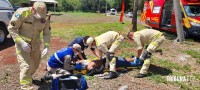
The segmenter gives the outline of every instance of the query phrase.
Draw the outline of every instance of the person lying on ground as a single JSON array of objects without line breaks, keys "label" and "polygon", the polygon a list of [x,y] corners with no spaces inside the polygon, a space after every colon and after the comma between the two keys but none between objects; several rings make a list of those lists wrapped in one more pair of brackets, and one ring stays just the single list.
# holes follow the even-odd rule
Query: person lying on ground
[{"label": "person lying on ground", "polygon": [[[80,60],[76,62],[76,64],[77,62],[76,67],[80,67],[75,69],[81,70],[85,70],[86,68],[87,72],[87,75],[92,76],[95,74],[103,73],[105,65],[106,59],[107,58],[102,58],[102,60],[101,60],[97,58],[96,59],[90,60],[89,59],[85,60]],[[140,66],[144,63],[142,62],[137,58],[135,57],[127,58],[119,57],[115,57],[116,61],[116,68],[121,67],[135,67]]]}]

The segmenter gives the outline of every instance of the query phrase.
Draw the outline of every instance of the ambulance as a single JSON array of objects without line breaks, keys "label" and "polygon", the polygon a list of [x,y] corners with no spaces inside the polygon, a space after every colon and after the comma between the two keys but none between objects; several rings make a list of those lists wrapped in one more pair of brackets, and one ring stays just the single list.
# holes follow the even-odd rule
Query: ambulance
[{"label": "ambulance", "polygon": [[[146,24],[152,28],[169,31],[172,32],[176,33],[175,12],[174,14],[173,5],[173,0],[147,0],[146,2],[145,0],[143,11],[141,15],[141,21],[145,22]],[[196,36],[200,38],[200,0],[180,0],[181,11],[183,27],[184,31],[185,38],[189,37],[190,36]]]}]

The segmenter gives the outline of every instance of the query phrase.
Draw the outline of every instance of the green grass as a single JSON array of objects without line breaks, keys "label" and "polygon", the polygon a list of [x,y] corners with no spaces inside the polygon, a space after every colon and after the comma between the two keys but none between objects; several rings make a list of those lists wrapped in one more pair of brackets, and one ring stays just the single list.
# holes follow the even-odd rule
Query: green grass
[{"label": "green grass", "polygon": [[80,17],[96,17],[97,15],[100,16],[106,16],[103,14],[95,13],[91,13],[87,12],[89,13],[83,12],[66,12],[66,14],[67,14]]},{"label": "green grass", "polygon": [[200,80],[200,74],[198,73],[199,74],[195,73],[192,75],[195,76],[195,80]]},{"label": "green grass", "polygon": [[126,26],[130,23],[120,24],[119,22],[116,22],[112,23],[104,23],[92,24],[88,24],[79,26],[73,27],[73,32],[75,36],[83,36],[87,35],[96,36],[101,34],[107,31],[115,31],[124,32],[123,29],[124,31],[124,26]]},{"label": "green grass", "polygon": [[176,69],[174,70],[186,73],[191,71],[191,66],[188,64],[182,66],[176,63],[174,63],[168,60],[160,59],[156,60],[158,59],[153,59],[153,63],[162,67],[164,67],[170,69]]},{"label": "green grass", "polygon": [[[191,70],[192,70],[190,65],[188,64],[182,66],[178,64],[172,62],[168,60],[159,59],[157,60],[158,59],[153,59],[153,64],[155,64],[162,67],[167,68],[172,70],[172,73],[169,73],[169,75],[176,76],[191,76],[189,75],[186,73],[191,72]],[[194,86],[189,82],[178,82],[176,81],[172,82],[170,80],[170,82],[166,80],[167,79],[163,77],[159,74],[155,74],[149,73],[153,75],[149,76],[149,79],[154,81],[158,83],[162,83],[174,85],[174,86],[176,85],[180,86],[180,89],[183,90],[197,90],[200,88],[196,86]],[[195,82],[197,80],[200,80],[200,75],[195,73],[192,76],[196,77],[195,78]]]},{"label": "green grass", "polygon": [[148,76],[149,79],[155,81],[157,83],[165,83],[166,85],[167,81],[165,78],[158,74],[152,74],[149,78]]},{"label": "green grass", "polygon": [[200,52],[190,49],[191,50],[187,50],[183,51],[185,53],[192,56],[194,58],[196,58],[196,62],[200,64]]},{"label": "green grass", "polygon": [[133,42],[129,42],[126,38],[126,40],[124,40],[121,46],[121,48],[125,48],[123,49],[128,48],[135,46],[134,45],[134,43]]},{"label": "green grass", "polygon": [[77,11],[75,12],[49,12],[52,14],[67,14],[77,16],[81,16],[79,17],[84,16],[92,16],[96,17],[97,14],[99,14],[99,13],[95,13],[87,12],[83,12],[79,11],[81,12]]},{"label": "green grass", "polygon": [[172,62],[168,60],[160,59],[153,59],[153,63],[162,67],[169,68],[169,69],[173,69],[180,70],[182,66],[178,64]]},{"label": "green grass", "polygon": [[72,33],[73,29],[70,27],[61,27],[59,28],[52,28],[51,33],[52,36],[55,36],[60,37],[64,39],[67,39],[74,38],[73,34]]},{"label": "green grass", "polygon": [[91,24],[87,24],[75,26],[67,26],[56,28],[52,28],[52,32],[51,30],[52,36],[57,36],[68,39],[73,38],[80,36],[87,36],[85,35],[93,36],[97,36],[105,32],[110,31],[115,31],[122,32],[126,33],[124,32],[128,33],[128,31],[124,31],[124,27],[128,25],[129,24],[131,23],[129,23],[121,24],[117,22],[113,22],[115,23],[101,23]]}]

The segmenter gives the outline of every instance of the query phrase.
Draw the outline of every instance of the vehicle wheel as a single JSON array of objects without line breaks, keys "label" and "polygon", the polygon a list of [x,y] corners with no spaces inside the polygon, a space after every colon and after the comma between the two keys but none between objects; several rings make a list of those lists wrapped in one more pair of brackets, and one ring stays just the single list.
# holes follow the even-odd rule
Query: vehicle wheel
[{"label": "vehicle wheel", "polygon": [[184,31],[184,37],[185,39],[189,38],[189,33],[188,29],[184,27],[183,33]]},{"label": "vehicle wheel", "polygon": [[6,29],[5,27],[0,26],[0,44],[4,44],[7,38]]}]

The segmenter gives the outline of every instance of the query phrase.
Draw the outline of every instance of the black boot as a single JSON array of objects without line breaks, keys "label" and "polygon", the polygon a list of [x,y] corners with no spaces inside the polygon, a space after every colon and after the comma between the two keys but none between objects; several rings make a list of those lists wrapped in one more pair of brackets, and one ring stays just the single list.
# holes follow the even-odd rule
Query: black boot
[{"label": "black boot", "polygon": [[117,72],[111,72],[113,71],[109,72],[109,74],[105,76],[104,75],[104,79],[111,79],[119,77],[118,76]]},{"label": "black boot", "polygon": [[44,83],[49,80],[53,80],[53,78],[51,74],[50,73],[46,73],[48,74],[45,74],[45,76],[41,78],[41,83]]},{"label": "black boot", "polygon": [[93,69],[87,72],[88,77],[89,76],[94,76],[92,75],[96,74],[96,69],[94,67]]},{"label": "black boot", "polygon": [[146,76],[146,74],[143,74],[139,73],[134,77],[137,78],[142,78]]}]

